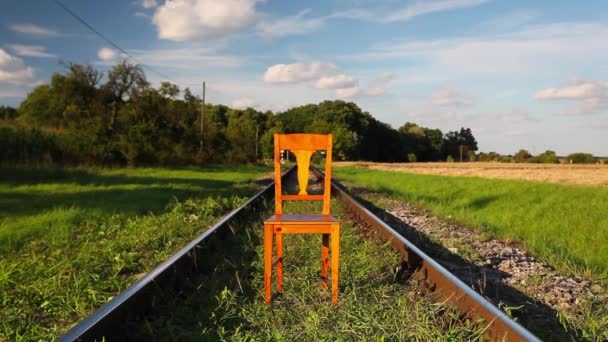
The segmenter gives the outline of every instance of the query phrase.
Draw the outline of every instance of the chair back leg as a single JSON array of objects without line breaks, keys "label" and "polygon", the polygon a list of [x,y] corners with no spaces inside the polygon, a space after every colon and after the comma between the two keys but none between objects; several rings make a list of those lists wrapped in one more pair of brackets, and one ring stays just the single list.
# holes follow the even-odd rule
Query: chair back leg
[{"label": "chair back leg", "polygon": [[330,238],[330,234],[322,234],[322,238],[321,261],[321,272],[322,288],[327,288],[328,270],[329,243]]}]

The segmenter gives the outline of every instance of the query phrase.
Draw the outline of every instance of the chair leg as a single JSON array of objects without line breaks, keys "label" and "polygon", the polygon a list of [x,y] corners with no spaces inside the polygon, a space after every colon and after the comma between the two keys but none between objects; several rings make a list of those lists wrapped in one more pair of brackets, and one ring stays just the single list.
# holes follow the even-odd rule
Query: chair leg
[{"label": "chair leg", "polygon": [[265,294],[265,298],[266,304],[270,304],[271,297],[272,283],[271,276],[272,278],[272,256],[273,234],[273,226],[269,224],[265,224],[264,227],[264,276]]},{"label": "chair leg", "polygon": [[278,259],[277,266],[276,270],[277,272],[277,290],[282,292],[283,288],[282,284],[283,276],[283,235],[282,233],[278,233],[275,235],[276,239],[276,247],[277,261]]},{"label": "chair leg", "polygon": [[329,242],[330,234],[322,234],[322,238],[321,269],[322,288],[327,288],[327,279],[328,275],[327,272],[328,266],[329,246]]},{"label": "chair leg", "polygon": [[332,301],[334,304],[338,302],[338,295],[339,273],[339,266],[340,244],[340,224],[333,224],[331,230],[331,258],[332,292]]}]

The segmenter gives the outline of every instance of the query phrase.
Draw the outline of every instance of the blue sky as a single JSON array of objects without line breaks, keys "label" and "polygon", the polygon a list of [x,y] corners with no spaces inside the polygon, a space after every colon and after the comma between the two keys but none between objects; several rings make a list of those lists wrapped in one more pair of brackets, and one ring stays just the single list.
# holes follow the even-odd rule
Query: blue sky
[{"label": "blue sky", "polygon": [[[522,147],[536,154],[550,148],[561,154],[581,151],[608,156],[608,15],[608,1],[580,1],[429,0],[425,1],[363,0],[287,1],[271,0],[123,0],[103,1],[61,0],[64,4],[142,63],[159,72],[145,71],[154,86],[167,76],[175,83],[199,94],[202,80],[207,81],[207,101],[238,107],[252,106],[261,110],[281,111],[294,106],[334,99],[353,101],[379,119],[397,127],[408,121],[448,131],[470,126],[477,138],[481,150],[513,153]],[[78,22],[53,1],[5,0],[0,3],[0,104],[17,105],[36,84],[49,81],[53,72],[63,71],[60,60],[92,64],[105,71],[122,58],[121,53]]]}]

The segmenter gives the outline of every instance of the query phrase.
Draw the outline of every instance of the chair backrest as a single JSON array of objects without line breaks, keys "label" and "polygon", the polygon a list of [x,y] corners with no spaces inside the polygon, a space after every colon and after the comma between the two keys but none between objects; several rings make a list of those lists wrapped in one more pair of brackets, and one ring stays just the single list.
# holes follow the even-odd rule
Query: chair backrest
[{"label": "chair backrest", "polygon": [[[274,134],[274,157],[275,179],[275,214],[282,214],[282,202],[285,200],[323,200],[323,214],[330,215],[331,168],[332,154],[332,135],[312,134]],[[295,195],[284,195],[282,192],[281,175],[281,150],[290,150],[296,157],[298,177],[299,193]],[[307,193],[310,160],[313,153],[318,150],[325,150],[325,175],[323,191],[323,195],[312,195]]]}]

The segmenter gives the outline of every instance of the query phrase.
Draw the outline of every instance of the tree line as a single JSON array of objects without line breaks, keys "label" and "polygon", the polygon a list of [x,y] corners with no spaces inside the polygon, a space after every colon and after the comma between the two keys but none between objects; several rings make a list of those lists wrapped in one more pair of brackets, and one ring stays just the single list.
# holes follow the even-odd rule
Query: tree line
[{"label": "tree line", "polygon": [[464,160],[471,160],[479,147],[470,129],[466,128],[444,134],[441,130],[406,123],[397,129],[376,119],[369,113],[361,110],[355,103],[338,100],[300,106],[278,113],[258,111],[252,108],[236,109],[219,104],[205,104],[203,122],[202,149],[200,129],[202,101],[187,88],[182,90],[176,85],[163,81],[158,88],[151,87],[141,67],[124,61],[103,73],[90,65],[65,63],[66,72],[53,74],[49,83],[39,85],[30,92],[17,109],[0,106],[0,163],[52,163],[74,165],[109,166],[118,165],[170,165],[212,163],[249,163],[272,158],[273,133],[309,132],[334,134],[334,155],[336,160],[362,160],[386,162],[459,160],[463,156]]}]

